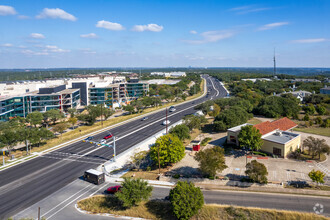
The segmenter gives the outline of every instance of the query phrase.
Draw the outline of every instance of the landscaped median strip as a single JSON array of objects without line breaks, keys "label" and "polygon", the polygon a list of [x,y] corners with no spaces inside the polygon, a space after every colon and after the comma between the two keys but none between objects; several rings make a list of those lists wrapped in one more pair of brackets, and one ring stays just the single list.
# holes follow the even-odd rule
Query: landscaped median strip
[{"label": "landscaped median strip", "polygon": [[[143,114],[141,114],[137,116],[117,123],[93,132],[84,135],[75,139],[66,142],[55,146],[40,152],[34,152],[29,156],[22,158],[18,159],[14,162],[13,163],[9,163],[1,167],[0,168],[0,172],[9,168],[25,162],[44,154],[49,153],[63,147],[76,142],[81,141],[89,136],[101,133],[116,126],[122,125],[130,122],[143,117],[156,113],[163,110],[170,105],[174,103],[170,103],[163,106],[159,109]],[[205,96],[207,91],[206,88],[206,81],[207,80],[203,79],[204,85],[203,90],[203,94],[199,95],[195,98],[189,99],[187,97],[187,100],[175,105],[178,106],[184,104],[188,102],[193,101]]]},{"label": "landscaped median strip", "polygon": [[[111,196],[98,195],[96,196],[86,198],[77,202],[75,206],[78,211],[84,214],[90,214],[128,219],[176,219],[172,214],[171,207],[171,203],[167,201],[157,200],[152,200],[145,202],[141,202],[138,206],[134,206],[131,208],[118,210],[118,205],[115,201],[115,197]],[[193,220],[197,219],[201,220],[218,219],[238,219],[236,218],[245,219],[313,219],[317,220],[322,219],[327,219],[326,217],[312,213],[294,211],[290,211],[271,209],[225,205],[211,204],[205,204],[196,215],[191,218]]]}]

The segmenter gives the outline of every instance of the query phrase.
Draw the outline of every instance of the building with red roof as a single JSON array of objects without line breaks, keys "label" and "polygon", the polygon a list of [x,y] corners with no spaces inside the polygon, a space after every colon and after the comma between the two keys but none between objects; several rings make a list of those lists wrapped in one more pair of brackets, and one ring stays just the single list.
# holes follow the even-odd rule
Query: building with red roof
[{"label": "building with red roof", "polygon": [[262,136],[263,144],[260,150],[280,157],[287,157],[290,152],[294,151],[300,147],[301,138],[299,134],[292,133],[292,129],[298,125],[291,120],[286,117],[280,119],[273,121],[268,121],[253,125],[247,123],[231,128],[227,129],[227,143],[239,145],[238,136],[242,127],[247,126],[253,126],[260,132]]}]

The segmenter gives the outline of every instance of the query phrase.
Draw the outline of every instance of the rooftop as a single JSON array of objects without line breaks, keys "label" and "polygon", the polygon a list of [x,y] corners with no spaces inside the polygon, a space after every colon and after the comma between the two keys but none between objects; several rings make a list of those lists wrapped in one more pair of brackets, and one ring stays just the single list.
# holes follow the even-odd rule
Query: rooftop
[{"label": "rooftop", "polygon": [[252,124],[246,123],[245,124],[239,125],[235,127],[229,128],[228,131],[236,132],[241,130],[241,126],[242,127],[249,125],[253,125]]},{"label": "rooftop", "polygon": [[285,144],[290,141],[299,136],[301,135],[285,131],[276,130],[276,131],[271,132],[271,133],[266,135],[261,138],[264,140],[265,140],[277,143],[284,144]]},{"label": "rooftop", "polygon": [[293,128],[297,126],[298,125],[286,117],[279,119],[272,122],[267,121],[253,126],[263,135],[267,134],[275,130],[281,130],[285,131]]}]

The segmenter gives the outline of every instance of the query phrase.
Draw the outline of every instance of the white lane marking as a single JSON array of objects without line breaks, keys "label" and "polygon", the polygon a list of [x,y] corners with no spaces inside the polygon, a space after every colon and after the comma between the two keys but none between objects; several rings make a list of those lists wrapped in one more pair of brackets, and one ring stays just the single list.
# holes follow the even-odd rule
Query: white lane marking
[{"label": "white lane marking", "polygon": [[[72,200],[64,206],[58,210],[48,217],[46,218],[49,219],[51,218],[59,212],[61,211],[69,205],[74,202],[87,193],[86,191],[85,193],[83,193],[79,196]],[[93,189],[97,186],[94,186],[90,189]]]},{"label": "white lane marking", "polygon": [[[134,130],[134,131],[127,134],[116,139],[116,141],[118,141],[124,138],[141,130],[159,122],[165,119],[166,117],[162,117],[164,118],[161,118],[145,126],[138,128],[140,129]],[[194,108],[194,106],[190,106],[192,107],[189,107],[185,109],[183,109],[177,112],[170,114],[168,117],[169,118],[173,116],[189,109]],[[106,147],[107,146],[102,146],[98,148],[97,148],[85,153],[86,154],[84,154],[79,157],[83,157],[100,149],[101,148]],[[114,142],[112,141],[110,142],[108,143],[110,144]]]},{"label": "white lane marking", "polygon": [[74,194],[68,198],[57,205],[51,209],[47,212],[43,214],[43,216],[47,215],[47,214],[59,206],[67,201],[73,197],[77,194],[86,189],[86,188],[92,186],[90,185],[89,185],[85,187]]},{"label": "white lane marking", "polygon": [[[212,80],[210,80],[214,89],[217,91],[217,95],[216,96],[220,95],[219,94],[219,91],[216,89]],[[212,98],[211,97],[211,99],[212,99]]]},{"label": "white lane marking", "polygon": [[47,158],[59,160],[73,161],[74,162],[87,163],[99,165],[99,164],[107,161],[108,160],[100,161],[86,161],[79,159],[81,160],[75,159],[64,158],[58,157],[47,156],[43,156],[41,157]]}]

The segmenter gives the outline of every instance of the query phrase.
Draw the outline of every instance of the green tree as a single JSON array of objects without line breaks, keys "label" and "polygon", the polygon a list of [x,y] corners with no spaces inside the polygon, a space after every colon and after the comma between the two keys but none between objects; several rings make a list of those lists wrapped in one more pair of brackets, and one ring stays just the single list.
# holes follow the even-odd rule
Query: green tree
[{"label": "green tree", "polygon": [[315,123],[320,125],[320,123],[321,125],[323,121],[321,117],[319,116],[315,118]]},{"label": "green tree", "polygon": [[311,154],[312,154],[312,158],[313,158],[318,154],[320,160],[320,155],[323,153],[329,154],[330,152],[330,148],[328,144],[327,144],[325,139],[314,138],[313,136],[308,136],[303,142],[303,149],[308,148],[308,153]]},{"label": "green tree", "polygon": [[133,106],[131,105],[125,105],[127,106],[123,106],[123,110],[124,110],[129,112],[129,114],[133,114],[135,110]]},{"label": "green tree", "polygon": [[19,142],[20,138],[20,131],[18,125],[18,123],[11,120],[12,121],[6,122],[4,122],[0,123],[0,145],[7,147],[7,149],[9,152],[10,155],[11,153],[11,152],[14,147]]},{"label": "green tree", "polygon": [[120,192],[118,192],[115,194],[118,199],[122,202],[124,207],[130,207],[138,205],[141,201],[145,201],[148,200],[151,195],[152,191],[152,186],[149,186],[147,181],[140,179],[141,178],[136,179],[128,178],[124,178],[124,182],[122,183],[122,187]]},{"label": "green tree", "polygon": [[29,113],[26,118],[29,123],[33,126],[35,127],[40,124],[42,123],[43,118],[43,114],[41,112],[35,111],[36,112]]},{"label": "green tree", "polygon": [[104,118],[104,120],[107,120],[110,116],[114,114],[114,111],[112,109],[106,108],[104,110],[103,108],[102,114]]},{"label": "green tree", "polygon": [[155,144],[150,148],[150,156],[153,161],[158,165],[158,149],[159,151],[159,155],[160,165],[164,167],[170,164],[175,163],[179,161],[184,157],[185,153],[185,148],[183,144],[178,137],[171,134],[167,134],[167,135],[162,136],[157,139]]},{"label": "green tree", "polygon": [[184,124],[179,124],[181,125],[176,125],[176,126],[171,128],[169,132],[171,134],[176,135],[182,142],[185,139],[189,139],[190,137],[190,132],[188,126]]},{"label": "green tree", "polygon": [[216,104],[214,104],[213,107],[212,116],[215,117],[218,115],[219,115],[219,114],[221,110],[220,106]]},{"label": "green tree", "polygon": [[317,104],[316,110],[319,115],[324,115],[326,112],[326,107],[323,106],[319,104],[318,106]]},{"label": "green tree", "polygon": [[182,181],[178,181],[175,187],[171,190],[169,195],[172,208],[174,214],[178,219],[183,220],[187,220],[189,219],[196,214],[197,214],[199,210],[203,207],[204,203],[204,199],[203,194],[200,189],[199,187],[195,187],[193,183],[184,182]]},{"label": "green tree", "polygon": [[96,122],[96,118],[92,115],[88,114],[81,114],[77,116],[77,119],[84,122],[84,123],[88,125],[92,125]]},{"label": "green tree", "polygon": [[62,133],[68,128],[68,124],[64,122],[63,122],[61,123],[60,123],[56,125],[53,126],[53,131],[55,132],[59,132],[61,135],[62,137]]},{"label": "green tree", "polygon": [[327,119],[326,119],[322,122],[321,127],[327,128],[330,127],[330,118],[329,118]]},{"label": "green tree", "polygon": [[67,111],[70,115],[71,118],[75,117],[75,115],[77,111],[75,108],[69,108]]},{"label": "green tree", "polygon": [[49,120],[50,119],[53,123],[54,124],[60,119],[64,118],[64,114],[57,109],[52,109],[44,113],[44,118],[46,114],[46,116]]},{"label": "green tree", "polygon": [[303,120],[307,122],[308,121],[310,120],[309,114],[307,112],[303,118]]},{"label": "green tree", "polygon": [[214,130],[217,131],[226,131],[227,129],[227,125],[222,121],[215,121],[213,124]]},{"label": "green tree", "polygon": [[199,163],[199,167],[202,172],[212,177],[214,177],[215,176],[217,172],[221,172],[228,167],[225,163],[224,150],[222,147],[214,146],[213,148],[209,148],[205,150],[201,151],[200,151],[196,154],[195,158]]},{"label": "green tree", "polygon": [[256,128],[251,125],[247,125],[247,126],[242,127],[240,132],[238,136],[238,139],[240,146],[259,151],[260,150],[263,143],[262,139],[261,138],[262,135],[261,134]]},{"label": "green tree", "polygon": [[245,172],[251,180],[258,183],[265,184],[268,182],[267,177],[268,174],[266,166],[264,164],[260,163],[255,160],[254,160],[246,164],[246,170]]},{"label": "green tree", "polygon": [[205,116],[188,115],[186,115],[183,119],[183,124],[185,124],[189,129],[191,131],[194,129],[200,129],[202,124],[206,123],[207,121],[205,117]]},{"label": "green tree", "polygon": [[308,175],[312,181],[317,183],[318,186],[319,184],[320,183],[324,183],[324,178],[326,175],[326,174],[318,170],[316,172],[314,169],[308,173]]},{"label": "green tree", "polygon": [[70,117],[68,120],[68,122],[72,125],[72,129],[74,129],[76,122],[77,124],[78,119],[75,117]]},{"label": "green tree", "polygon": [[306,114],[313,115],[315,112],[316,111],[314,105],[310,104],[308,104],[308,105],[303,107],[303,111],[304,110]]},{"label": "green tree", "polygon": [[146,161],[148,153],[148,151],[140,151],[142,152],[138,152],[133,155],[130,159],[131,159],[131,163],[133,167],[139,171],[142,164]]},{"label": "green tree", "polygon": [[[251,114],[247,112],[242,108],[238,106],[233,106],[223,111],[217,116],[215,117],[215,121],[214,123],[218,121],[222,121],[223,123],[224,124],[219,124],[219,126],[215,126],[215,129],[220,128],[224,130],[217,130],[219,131],[223,131],[229,128],[245,123],[251,118],[252,118],[252,114]],[[225,125],[225,127],[222,126]]]}]

